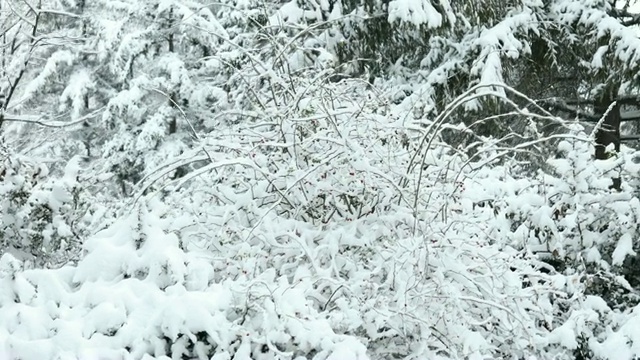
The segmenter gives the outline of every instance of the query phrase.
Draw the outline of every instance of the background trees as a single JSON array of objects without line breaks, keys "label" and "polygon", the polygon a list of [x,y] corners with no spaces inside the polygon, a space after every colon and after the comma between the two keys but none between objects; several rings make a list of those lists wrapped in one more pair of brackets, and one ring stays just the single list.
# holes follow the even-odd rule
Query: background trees
[{"label": "background trees", "polygon": [[0,316],[8,326],[1,331],[0,355],[36,359],[70,356],[299,359],[390,358],[637,358],[637,242],[636,151],[621,144],[616,124],[638,99],[638,20],[631,3],[586,1],[490,1],[451,3],[444,1],[314,1],[270,2],[104,1],[76,3],[22,0],[2,3],[2,95],[0,186],[1,202]]}]

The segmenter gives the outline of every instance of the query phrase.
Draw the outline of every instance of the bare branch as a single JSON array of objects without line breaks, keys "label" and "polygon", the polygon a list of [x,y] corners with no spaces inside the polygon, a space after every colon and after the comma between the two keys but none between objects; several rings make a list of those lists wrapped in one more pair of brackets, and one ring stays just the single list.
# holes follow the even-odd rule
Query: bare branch
[{"label": "bare branch", "polygon": [[[46,120],[41,117],[33,117],[18,115],[4,114],[4,121],[13,122],[31,123],[45,127],[52,128],[63,128],[68,127],[79,124],[89,119],[96,117],[104,108],[104,106],[86,115],[72,121],[68,122],[60,121],[56,121]],[[58,116],[59,118],[63,116]]]},{"label": "bare branch", "polygon": [[38,14],[42,14],[42,13],[55,15],[64,16],[76,18],[82,18],[82,16],[77,14],[72,13],[53,9],[37,9]]},{"label": "bare branch", "polygon": [[[572,116],[574,116],[586,121],[598,121],[601,117],[590,113],[585,112],[575,107],[568,105],[567,102],[561,99],[546,99],[537,101],[544,105],[552,108],[558,111],[570,114]],[[584,104],[589,102],[585,101]]]}]

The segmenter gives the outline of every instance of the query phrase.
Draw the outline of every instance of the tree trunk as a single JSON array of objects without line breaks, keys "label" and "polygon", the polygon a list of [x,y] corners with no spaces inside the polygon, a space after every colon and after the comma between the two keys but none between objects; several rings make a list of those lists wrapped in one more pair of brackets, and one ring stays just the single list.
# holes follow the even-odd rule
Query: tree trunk
[{"label": "tree trunk", "polygon": [[[595,158],[601,160],[606,160],[609,156],[606,152],[606,147],[611,144],[614,144],[616,153],[620,151],[620,107],[617,103],[607,114],[605,120],[596,132],[596,137]],[[596,101],[594,109],[596,114],[603,116],[614,101],[615,97],[613,91],[606,91],[601,98]],[[621,183],[621,178],[613,178],[613,183],[610,188],[620,191]]]}]

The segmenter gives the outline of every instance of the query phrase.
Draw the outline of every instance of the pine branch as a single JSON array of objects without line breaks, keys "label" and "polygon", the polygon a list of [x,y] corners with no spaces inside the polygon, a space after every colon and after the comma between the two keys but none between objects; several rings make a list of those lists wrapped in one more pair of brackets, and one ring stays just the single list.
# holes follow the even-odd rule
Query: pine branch
[{"label": "pine branch", "polygon": [[640,13],[633,13],[628,11],[628,9],[618,9],[613,7],[609,15],[615,18],[620,20],[621,24],[625,26],[631,26],[640,24]]}]

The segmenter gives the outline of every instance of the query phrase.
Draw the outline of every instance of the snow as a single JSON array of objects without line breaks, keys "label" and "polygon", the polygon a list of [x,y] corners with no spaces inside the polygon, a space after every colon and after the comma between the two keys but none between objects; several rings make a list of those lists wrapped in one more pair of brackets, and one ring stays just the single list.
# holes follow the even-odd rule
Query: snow
[{"label": "snow", "polygon": [[411,23],[415,26],[425,25],[430,28],[436,28],[441,26],[443,21],[442,16],[433,6],[430,1],[420,0],[415,1],[411,0],[392,0],[389,4],[389,12],[388,21],[392,23],[399,20],[405,22]]},{"label": "snow", "polygon": [[609,50],[609,46],[601,46],[596,52],[593,57],[591,64],[594,68],[602,68],[603,66],[603,57],[605,53]]},{"label": "snow", "polygon": [[330,360],[341,360],[345,359],[362,360],[369,360],[369,358],[366,354],[366,347],[362,344],[352,339],[348,339],[334,345],[334,347],[331,351],[330,355],[325,359]]},{"label": "snow", "polygon": [[289,24],[287,23],[294,24],[300,23],[306,20],[312,20],[317,18],[317,14],[313,12],[304,10],[299,7],[296,1],[291,1],[283,4],[278,11],[273,14],[269,19],[270,24],[275,26]]},{"label": "snow", "polygon": [[566,323],[561,326],[553,330],[554,331],[550,334],[549,341],[552,343],[557,343],[568,349],[572,350],[577,348],[578,344],[576,339],[576,335],[572,327],[573,324],[569,323]]},{"label": "snow", "polygon": [[631,234],[627,233],[628,234],[623,234],[620,238],[612,255],[612,265],[620,265],[624,262],[625,258],[629,255],[634,256],[637,254],[633,249],[633,238]]},{"label": "snow", "polygon": [[49,58],[37,77],[28,83],[23,91],[22,99],[18,102],[23,102],[37,94],[38,90],[45,86],[47,79],[53,76],[62,70],[61,68],[65,65],[70,66],[76,58],[71,52],[64,50],[60,50],[56,52]]},{"label": "snow", "polygon": [[61,104],[60,110],[64,111],[71,103],[71,120],[75,120],[81,117],[84,106],[85,96],[91,91],[95,84],[91,76],[90,72],[85,69],[81,69],[70,77],[69,85],[63,90],[59,100]]},{"label": "snow", "polygon": [[[620,270],[636,256],[640,202],[633,190],[638,168],[629,161],[637,154],[629,147],[610,160],[593,161],[593,140],[579,123],[550,116],[510,86],[529,57],[533,40],[553,37],[558,23],[573,37],[572,26],[584,26],[593,45],[581,63],[591,71],[608,71],[610,58],[629,63],[624,72],[637,70],[638,40],[595,1],[524,1],[512,7],[477,9],[459,2],[391,0],[387,10],[324,0],[275,3],[247,0],[206,4],[196,1],[155,0],[90,2],[82,18],[59,19],[41,39],[65,39],[64,45],[39,47],[18,90],[26,105],[15,110],[80,118],[86,113],[103,113],[80,126],[41,129],[34,124],[0,127],[0,359],[311,359],[315,360],[547,358],[572,359],[581,348],[608,360],[640,357],[640,306],[634,304],[636,281]],[[369,20],[387,21],[397,41],[417,44],[371,84],[349,72],[338,46],[362,45],[356,35]],[[484,102],[498,99],[512,111],[505,119],[520,144],[475,132],[487,110]],[[389,39],[381,39],[366,56],[384,64]],[[612,174],[622,174],[625,186],[620,192],[608,190]],[[59,2],[58,15],[76,13],[78,4]],[[540,129],[560,122],[558,133],[549,136]],[[523,123],[530,134],[517,132]],[[76,27],[86,21],[88,32]]]}]

